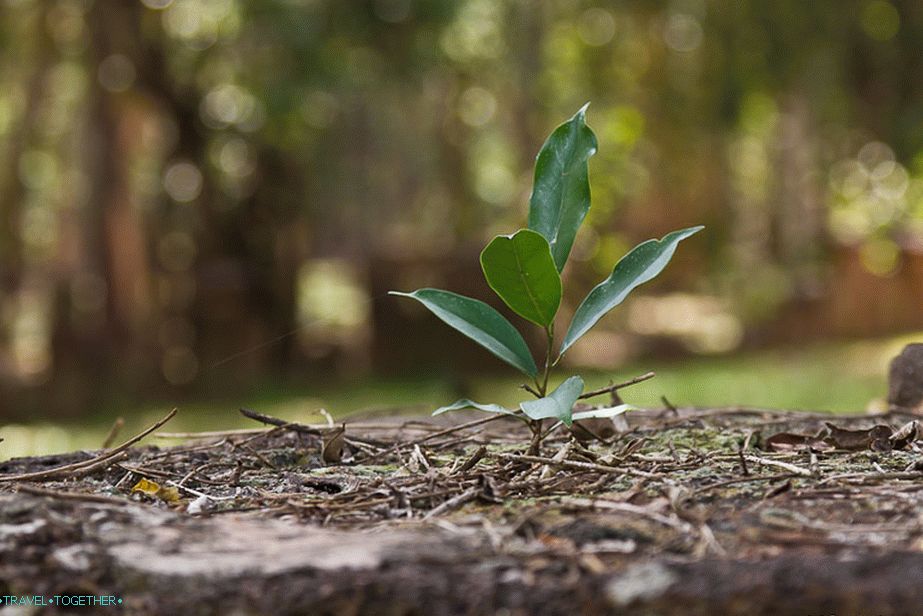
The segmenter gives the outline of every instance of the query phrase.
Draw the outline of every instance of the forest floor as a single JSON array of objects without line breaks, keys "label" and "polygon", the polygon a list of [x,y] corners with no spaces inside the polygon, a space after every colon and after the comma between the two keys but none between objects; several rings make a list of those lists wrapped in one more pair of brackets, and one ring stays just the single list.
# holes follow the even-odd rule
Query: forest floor
[{"label": "forest floor", "polygon": [[249,412],[251,418],[271,427],[173,436],[183,443],[175,447],[136,446],[137,439],[107,450],[9,460],[0,464],[0,598],[45,605],[19,608],[16,614],[58,613],[63,596],[112,596],[116,606],[72,608],[72,612],[151,614],[579,614],[913,614],[923,607],[923,459],[914,415],[901,413],[849,416],[739,408],[671,408],[634,411],[610,426],[592,425],[592,433],[553,430],[535,455],[528,455],[529,433],[517,420],[466,415],[445,419],[396,419],[331,426],[296,425]]}]

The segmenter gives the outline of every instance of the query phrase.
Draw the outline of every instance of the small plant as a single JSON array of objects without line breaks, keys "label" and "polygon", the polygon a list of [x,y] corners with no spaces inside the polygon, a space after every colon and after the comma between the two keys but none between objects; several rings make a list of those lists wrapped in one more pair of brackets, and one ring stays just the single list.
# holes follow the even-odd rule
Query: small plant
[{"label": "small plant", "polygon": [[548,391],[550,372],[569,348],[636,287],[652,279],[665,268],[680,241],[701,230],[701,226],[675,231],[658,240],[649,240],[637,246],[619,260],[609,277],[591,290],[578,308],[555,356],[554,320],[562,299],[561,272],[565,266],[578,230],[590,207],[588,160],[597,150],[597,138],[585,122],[586,105],[568,121],[557,128],[546,141],[537,157],[527,227],[511,235],[499,235],[490,242],[480,255],[482,270],[489,285],[511,310],[544,330],[547,345],[542,368],[538,367],[523,337],[504,316],[484,302],[443,290],[426,288],[409,293],[390,292],[417,300],[443,321],[532,379],[532,384],[523,386],[537,398],[522,402],[516,411],[493,404],[481,404],[464,398],[437,410],[433,414],[468,408],[516,417],[528,423],[533,435],[531,450],[536,452],[542,438],[542,419],[556,419],[569,426],[576,420],[598,417],[611,417],[630,409],[628,405],[574,413],[573,406],[583,393],[584,383],[580,376],[571,376],[552,391]]}]

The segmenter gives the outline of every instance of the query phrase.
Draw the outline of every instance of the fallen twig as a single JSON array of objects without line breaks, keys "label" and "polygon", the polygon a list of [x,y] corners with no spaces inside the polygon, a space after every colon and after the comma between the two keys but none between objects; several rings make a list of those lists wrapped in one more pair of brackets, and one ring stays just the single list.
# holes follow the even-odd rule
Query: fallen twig
[{"label": "fallen twig", "polygon": [[27,481],[40,481],[53,479],[65,476],[84,474],[93,470],[97,470],[116,462],[122,452],[162,426],[176,415],[178,409],[174,408],[163,418],[151,426],[114,449],[104,452],[90,459],[42,471],[10,475],[0,475],[0,482]]},{"label": "fallen twig", "polygon": [[454,433],[458,431],[482,425],[509,416],[499,414],[450,427],[441,431],[403,443],[399,443],[389,448],[378,452],[362,460],[363,463],[367,463],[371,460],[377,459],[384,456],[395,452],[403,448],[421,444],[432,439]]},{"label": "fallen twig", "polygon": [[96,494],[90,494],[58,490],[49,490],[25,484],[17,486],[16,491],[36,496],[49,497],[59,499],[122,506],[132,504],[128,500]]},{"label": "fallen twig", "polygon": [[812,471],[806,468],[777,460],[773,460],[750,454],[743,455],[743,459],[763,465],[781,468],[795,474],[803,476],[813,476]]},{"label": "fallen twig", "polygon": [[614,392],[618,390],[650,379],[657,375],[653,372],[649,372],[624,382],[589,391],[579,396],[579,399],[585,399],[605,394]]},{"label": "fallen twig", "polygon": [[693,491],[690,497],[694,497],[711,490],[739,483],[770,481],[789,479],[798,476],[793,473],[783,473],[785,474],[763,475],[751,475],[744,477],[738,477],[721,481],[701,487]]},{"label": "fallen twig", "polygon": [[290,422],[245,408],[240,408],[239,411],[242,415],[250,419],[266,424],[298,432],[317,436],[321,436],[321,431],[312,427],[294,422]]},{"label": "fallen twig", "polygon": [[830,476],[823,479],[820,483],[822,484],[836,481],[857,479],[865,481],[871,481],[873,482],[892,479],[899,480],[918,480],[923,479],[923,472],[893,472],[879,473],[856,472],[852,473],[844,473]]},{"label": "fallen twig", "polygon": [[124,420],[122,417],[118,417],[115,421],[107,434],[102,444],[102,448],[105,449],[109,448],[120,432],[124,425]]},{"label": "fallen twig", "polygon": [[444,502],[440,505],[433,509],[424,516],[424,519],[429,519],[443,514],[458,508],[471,501],[477,498],[479,490],[478,488],[472,488]]},{"label": "fallen twig", "polygon": [[464,474],[470,470],[484,457],[487,452],[487,446],[480,446],[475,452],[457,471],[458,474]]},{"label": "fallen twig", "polygon": [[537,456],[503,453],[494,453],[487,456],[497,459],[521,462],[526,462],[579,470],[584,470],[618,474],[629,474],[642,477],[651,478],[655,478],[660,476],[653,473],[630,468],[621,468],[591,463],[566,460],[555,460],[551,458]]},{"label": "fallen twig", "polygon": [[223,438],[235,436],[245,436],[262,434],[270,430],[269,428],[250,428],[248,429],[236,429],[213,431],[191,432],[159,432],[154,435],[156,438],[169,439],[200,439]]}]

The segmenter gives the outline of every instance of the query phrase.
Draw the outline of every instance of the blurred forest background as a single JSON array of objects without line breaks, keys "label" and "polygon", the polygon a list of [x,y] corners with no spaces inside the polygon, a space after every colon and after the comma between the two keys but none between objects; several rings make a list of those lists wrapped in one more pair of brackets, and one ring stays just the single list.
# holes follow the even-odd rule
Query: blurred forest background
[{"label": "blurred forest background", "polygon": [[[0,418],[79,417],[112,405],[236,396],[264,387],[324,382],[345,389],[371,378],[433,379],[460,393],[500,364],[418,308],[386,296],[386,290],[440,286],[495,302],[482,280],[476,255],[489,237],[524,225],[534,157],[547,134],[586,102],[601,148],[590,163],[593,205],[568,269],[563,320],[631,245],[679,227],[703,223],[707,230],[682,245],[670,267],[571,351],[570,362],[611,372],[644,360],[719,355],[724,367],[741,353],[824,341],[889,336],[923,329],[923,4],[915,0],[620,0],[1,0],[0,10]],[[846,355],[826,346],[822,365],[804,377],[835,371]]]}]

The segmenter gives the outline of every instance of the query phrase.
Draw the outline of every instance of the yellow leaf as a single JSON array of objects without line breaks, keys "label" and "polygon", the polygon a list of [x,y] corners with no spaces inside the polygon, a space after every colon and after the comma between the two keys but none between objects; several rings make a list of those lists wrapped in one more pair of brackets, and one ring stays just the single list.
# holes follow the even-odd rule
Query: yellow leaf
[{"label": "yellow leaf", "polygon": [[179,490],[175,487],[169,486],[167,487],[163,487],[157,492],[156,496],[167,503],[174,504],[180,500]]},{"label": "yellow leaf", "polygon": [[155,482],[142,477],[131,489],[132,494],[139,492],[149,496],[158,498],[168,503],[177,503],[180,499],[180,495],[177,488],[170,486],[162,486]]},{"label": "yellow leaf", "polygon": [[131,493],[141,492],[149,496],[156,496],[161,487],[158,483],[149,480],[145,478],[141,478],[131,489]]}]

